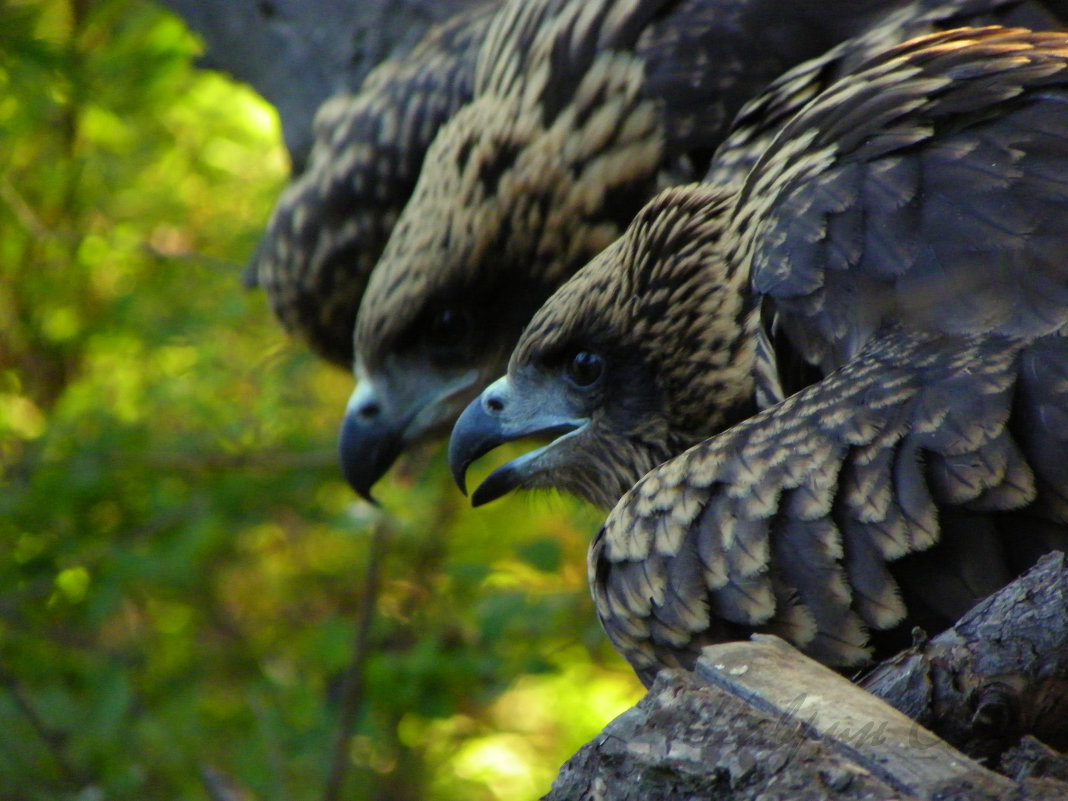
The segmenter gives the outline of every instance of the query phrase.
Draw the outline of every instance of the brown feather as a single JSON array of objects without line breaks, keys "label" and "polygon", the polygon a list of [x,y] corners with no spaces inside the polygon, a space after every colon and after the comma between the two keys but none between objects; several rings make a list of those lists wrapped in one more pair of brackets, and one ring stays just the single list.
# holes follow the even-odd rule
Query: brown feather
[{"label": "brown feather", "polygon": [[[778,632],[818,659],[843,667],[862,663],[914,624],[940,629],[1027,564],[1023,554],[1068,544],[1068,474],[1056,457],[1068,444],[1068,266],[1068,239],[1054,237],[1068,207],[1068,34],[971,28],[935,35],[892,49],[815,98],[788,123],[736,193],[704,184],[668,190],[646,206],[621,238],[560,289],[535,316],[513,353],[508,375],[512,395],[537,408],[536,388],[566,385],[567,353],[599,352],[605,364],[602,389],[569,407],[589,422],[548,447],[543,473],[526,466],[525,486],[556,486],[600,503],[617,498],[620,486],[645,474],[619,501],[590,551],[594,598],[609,635],[646,681],[662,666],[691,663],[701,645],[756,631]],[[761,304],[769,304],[800,353],[820,363],[826,377],[755,416]],[[928,206],[960,209],[956,218],[931,225]],[[886,241],[880,229],[885,219],[898,220],[899,241]],[[858,246],[836,250],[834,237],[848,232]],[[965,263],[931,257],[946,246]],[[1000,215],[1011,221],[996,232],[986,224]]]},{"label": "brown feather", "polygon": [[[695,0],[605,0],[578,3],[561,0],[506,3],[491,24],[477,64],[474,98],[444,125],[432,145],[419,180],[368,283],[355,326],[357,372],[368,389],[353,398],[359,412],[345,420],[353,453],[385,453],[373,439],[377,430],[395,441],[397,426],[405,426],[402,444],[443,432],[473,395],[504,368],[509,351],[525,324],[553,290],[614,239],[661,184],[699,179],[740,105],[783,70],[860,32],[873,31],[861,49],[869,53],[872,39],[892,43],[960,16],[996,16],[1026,7],[1033,20],[1053,22],[1040,4],[1005,0],[976,0],[814,4],[745,0],[711,3]],[[467,333],[443,346],[434,326],[442,319],[463,319]],[[374,477],[352,466],[361,486]],[[388,408],[375,430],[371,412]]]},{"label": "brown feather", "polygon": [[264,290],[279,321],[327,360],[351,370],[353,359],[352,334],[358,306],[370,274],[416,182],[426,150],[441,124],[472,97],[476,55],[496,1],[479,4],[431,30],[406,57],[387,60],[370,73],[358,92],[338,94],[323,104],[315,119],[315,139],[306,169],[292,181],[277,201],[248,271],[248,282]]},{"label": "brown feather", "polygon": [[[679,543],[674,554],[650,553],[670,575],[673,561],[704,553],[708,605],[720,615],[749,629],[781,633],[819,660],[838,666],[860,665],[879,647],[904,644],[903,632],[915,624],[940,629],[1027,564],[1018,552],[1068,546],[1068,519],[1059,503],[1067,487],[1064,469],[1049,470],[1047,453],[1062,452],[1067,440],[1068,383],[1035,379],[1025,368],[1038,348],[1056,375],[1068,362],[1067,242],[1048,242],[1041,225],[1062,228],[1068,193],[1051,175],[1064,174],[1068,155],[1068,36],[992,30],[950,33],[900,47],[812,102],[780,133],[737,198],[719,258],[750,276],[759,295],[772,299],[810,354],[831,354],[839,369],[807,389],[651,471],[619,502],[599,535],[590,575],[607,588],[627,579],[628,556],[616,554],[615,542],[647,528],[640,518],[682,497],[705,511],[662,540]],[[908,293],[911,271],[926,270],[921,248],[914,263],[897,262],[900,245],[869,241],[843,272],[830,272],[827,259],[804,262],[807,241],[827,243],[833,229],[815,215],[845,215],[861,204],[868,225],[878,227],[885,197],[852,190],[885,159],[926,159],[928,153],[951,152],[955,142],[1000,142],[1013,157],[988,175],[955,167],[949,178],[926,172],[923,179],[977,209],[976,197],[1026,222],[1023,239],[1011,231],[971,242],[971,253],[994,253],[992,259],[972,258],[973,278],[982,287],[984,265],[1009,252],[1017,269],[993,275],[1005,288],[981,296],[984,313],[978,318],[967,292],[926,284],[942,302],[936,313],[924,296]],[[598,605],[602,620],[623,613],[655,620],[657,635],[616,642],[646,681],[663,665],[673,665],[725,635],[722,625],[695,632],[676,612],[653,603],[629,611]],[[774,608],[732,588],[752,583],[753,565],[742,574],[728,566],[741,520],[762,544],[756,570],[780,600]],[[1016,299],[1031,281],[1044,287],[1032,318]],[[962,236],[946,227],[929,233],[917,222],[910,242]],[[874,275],[886,297],[869,310],[860,304],[877,292],[856,292]],[[967,167],[988,158],[981,148],[967,147],[954,163]],[[1041,407],[1020,392],[1024,376],[1043,388]],[[945,281],[953,282],[952,262],[941,261]],[[808,623],[801,631],[789,622],[801,612]],[[781,203],[788,196],[811,198],[804,205]],[[971,236],[967,212],[960,219],[964,236]],[[1042,116],[1042,126],[1025,125],[1031,114]],[[1022,434],[1037,425],[1047,439]]]}]

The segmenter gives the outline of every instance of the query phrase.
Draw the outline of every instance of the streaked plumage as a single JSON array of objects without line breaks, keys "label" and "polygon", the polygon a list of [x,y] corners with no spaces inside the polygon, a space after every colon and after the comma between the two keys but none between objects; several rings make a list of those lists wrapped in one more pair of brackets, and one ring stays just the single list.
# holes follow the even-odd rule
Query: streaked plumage
[{"label": "streaked plumage", "polygon": [[730,132],[717,150],[704,182],[727,186],[742,180],[783,126],[807,103],[831,85],[892,46],[914,38],[956,28],[994,25],[1042,30],[1061,29],[1068,18],[1068,3],[1063,0],[1043,0],[1039,2],[1020,2],[1016,0],[938,0],[934,2],[887,3],[876,23],[852,36],[821,55],[799,64],[782,75],[744,106],[732,123]]},{"label": "streaked plumage", "polygon": [[[820,94],[783,128],[736,193],[706,184],[668,190],[644,208],[623,237],[560,289],[535,316],[512,356],[507,376],[490,386],[459,420],[450,450],[456,472],[495,443],[543,429],[566,435],[491,474],[479,500],[489,500],[513,486],[559,486],[610,506],[628,481],[647,474],[619,500],[590,549],[590,579],[597,608],[610,638],[647,683],[663,665],[690,666],[700,645],[764,630],[775,632],[829,665],[857,666],[914,624],[938,630],[1050,548],[1068,542],[1068,228],[1068,35],[987,29],[940,34],[890,51]],[[759,387],[780,363],[767,346],[772,320],[797,357],[826,377],[756,414]]]},{"label": "streaked plumage", "polygon": [[265,290],[273,310],[286,329],[305,340],[321,357],[350,370],[353,363],[353,331],[357,310],[369,276],[417,180],[425,152],[441,124],[472,97],[476,55],[497,2],[481,3],[435,28],[406,57],[384,61],[367,78],[358,92],[339,95],[324,103],[315,120],[315,141],[306,170],[294,179],[278,200],[249,269],[248,282]]},{"label": "streaked plumage", "polygon": [[502,369],[521,328],[554,288],[614,239],[659,185],[700,178],[736,109],[783,70],[889,18],[872,40],[892,43],[961,18],[1021,18],[1036,25],[1053,22],[1042,5],[1013,1],[880,3],[834,2],[613,0],[509,2],[494,19],[477,61],[474,100],[450,119],[432,145],[418,183],[369,282],[356,324],[356,372],[360,383],[351,400],[342,433],[342,461],[351,484],[364,495],[402,449],[412,442],[444,433],[468,400]]},{"label": "streaked plumage", "polygon": [[[424,154],[441,124],[472,98],[476,57],[487,27],[500,0],[488,0],[431,30],[420,45],[402,58],[388,60],[371,73],[358,92],[339,95],[324,104],[314,123],[316,138],[307,167],[280,196],[247,273],[247,283],[264,289],[275,313],[286,329],[303,339],[322,357],[349,370],[353,363],[353,329],[357,310],[370,274],[418,178]],[[1033,4],[1010,0],[981,0],[963,4],[958,0],[951,5],[998,6],[989,20],[1036,24]],[[716,111],[720,129],[728,114],[772,72],[757,82],[744,80]],[[739,37],[740,49],[723,68],[726,75],[737,71],[737,59],[746,58],[746,39]],[[941,7],[924,12],[943,28]],[[739,142],[739,154],[756,152],[749,142]],[[911,5],[895,14],[909,20],[914,16]],[[680,120],[680,130],[689,125],[696,135],[703,131],[685,120]],[[922,21],[908,22],[909,28],[920,34]],[[967,17],[975,12],[966,8],[959,16]],[[745,26],[746,15],[741,13],[739,24]],[[759,5],[749,0],[740,5]]]}]

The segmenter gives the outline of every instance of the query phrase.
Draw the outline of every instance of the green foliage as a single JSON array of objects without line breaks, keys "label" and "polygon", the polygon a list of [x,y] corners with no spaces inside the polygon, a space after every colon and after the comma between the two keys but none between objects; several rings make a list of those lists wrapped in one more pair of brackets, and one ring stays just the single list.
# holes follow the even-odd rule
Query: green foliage
[{"label": "green foliage", "polygon": [[260,295],[242,292],[237,278],[286,176],[278,129],[269,108],[247,90],[191,65],[199,47],[177,19],[150,5],[129,0],[45,0],[0,7],[0,799],[205,798],[204,772],[218,771],[265,800],[322,797],[375,526],[387,532],[360,716],[348,749],[350,768],[344,798],[531,799],[545,792],[560,762],[637,696],[638,684],[604,643],[588,599],[583,555],[600,516],[563,500],[514,498],[471,512],[449,483],[440,452],[413,459],[380,492],[386,515],[354,501],[335,464],[334,441],[352,379],[317,362],[281,331]]}]

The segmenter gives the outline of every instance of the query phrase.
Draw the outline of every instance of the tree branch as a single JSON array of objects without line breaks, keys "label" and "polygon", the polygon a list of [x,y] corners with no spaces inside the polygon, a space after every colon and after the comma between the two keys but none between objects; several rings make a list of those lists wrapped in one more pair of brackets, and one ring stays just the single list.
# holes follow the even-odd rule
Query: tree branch
[{"label": "tree branch", "polygon": [[1052,553],[1042,558],[1032,570],[971,610],[951,629],[881,664],[860,685],[974,757],[993,760],[1028,732],[1059,748],[1068,747],[1068,570],[1063,553]]},{"label": "tree branch", "polygon": [[365,667],[368,651],[369,636],[377,603],[382,562],[386,551],[390,529],[388,517],[382,516],[375,522],[372,533],[364,584],[364,591],[359,604],[354,630],[352,658],[343,678],[340,703],[341,712],[333,747],[329,772],[322,801],[337,801],[341,796],[341,791],[349,764],[349,745],[353,731],[364,708]]}]

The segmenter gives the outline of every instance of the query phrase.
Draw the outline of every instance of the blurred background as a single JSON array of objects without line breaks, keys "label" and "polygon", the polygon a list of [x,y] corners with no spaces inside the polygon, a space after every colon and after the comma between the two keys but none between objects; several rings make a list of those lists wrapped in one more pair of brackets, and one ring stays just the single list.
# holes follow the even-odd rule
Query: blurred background
[{"label": "blurred background", "polygon": [[[440,448],[412,458],[377,488],[381,511],[357,501],[336,468],[335,436],[353,380],[283,334],[261,293],[244,291],[239,278],[289,170],[274,109],[246,87],[194,65],[202,47],[177,16],[153,4],[131,0],[0,0],[0,799],[534,799],[546,792],[561,763],[642,693],[636,678],[606,644],[587,594],[584,553],[602,515],[566,498],[518,495],[472,511],[449,480]],[[362,612],[373,601],[365,660],[354,660]],[[356,720],[342,722],[343,695],[351,698]]]}]

